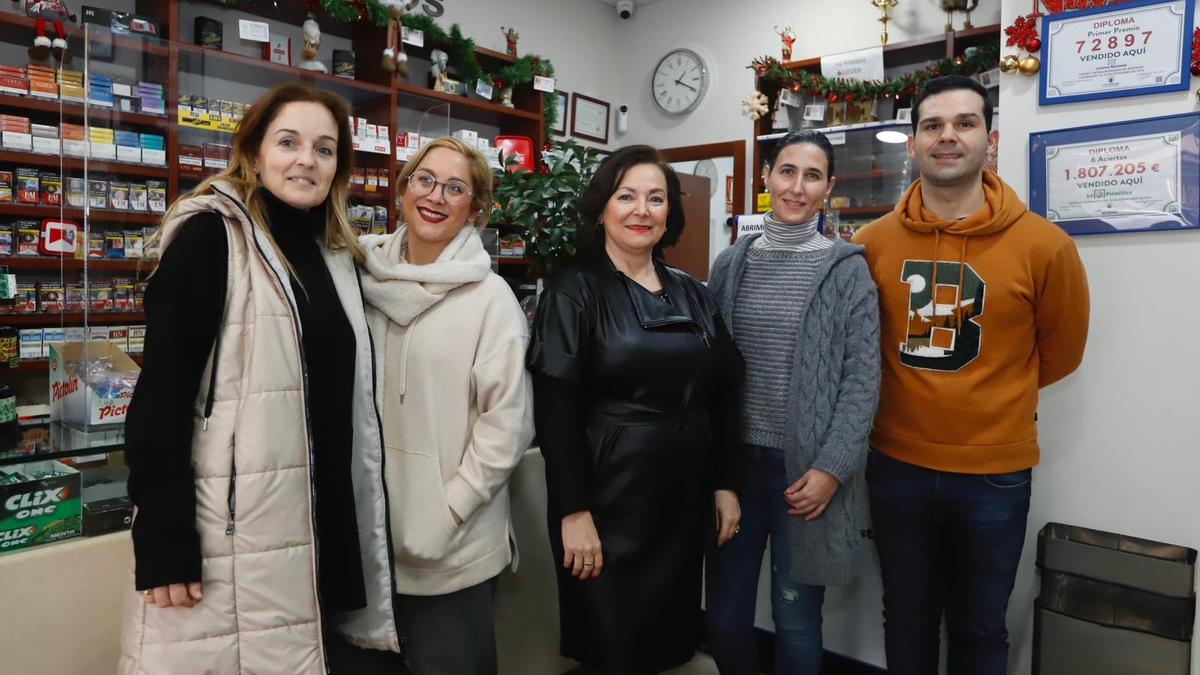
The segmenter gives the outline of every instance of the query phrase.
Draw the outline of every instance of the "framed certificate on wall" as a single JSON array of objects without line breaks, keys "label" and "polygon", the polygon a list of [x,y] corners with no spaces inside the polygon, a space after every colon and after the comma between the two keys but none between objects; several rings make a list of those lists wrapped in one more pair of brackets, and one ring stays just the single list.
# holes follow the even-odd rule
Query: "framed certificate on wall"
[{"label": "framed certificate on wall", "polygon": [[575,92],[572,96],[571,115],[571,135],[604,144],[608,144],[608,136],[610,104],[606,102],[587,96]]},{"label": "framed certificate on wall", "polygon": [[1157,230],[1200,229],[1200,112],[1187,114],[1035,133],[1030,135],[1030,162],[1029,209],[1055,223],[1072,235]]},{"label": "framed certificate on wall", "polygon": [[1135,0],[1122,4],[1043,16],[1042,67],[1040,71],[1039,103],[1043,105],[1186,90],[1189,86],[1192,32],[1195,0]]}]

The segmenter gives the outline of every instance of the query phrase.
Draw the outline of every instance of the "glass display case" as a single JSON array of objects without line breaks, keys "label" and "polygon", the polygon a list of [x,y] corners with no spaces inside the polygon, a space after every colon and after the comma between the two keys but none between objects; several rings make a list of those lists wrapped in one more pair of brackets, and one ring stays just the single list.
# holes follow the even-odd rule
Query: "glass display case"
[{"label": "glass display case", "polygon": [[[138,0],[123,12],[84,6],[80,24],[71,27],[65,55],[29,53],[37,27],[18,4],[0,9],[0,272],[0,352],[0,538],[0,553],[128,527],[132,510],[124,491],[123,423],[145,345],[144,291],[157,259],[153,235],[170,203],[228,165],[234,131],[249,105],[275,84],[299,80],[338,94],[351,105],[354,156],[351,221],[362,232],[385,232],[396,223],[396,180],[405,158],[398,150],[434,136],[463,130],[485,140],[503,134],[528,135],[539,148],[544,140],[542,94],[523,84],[512,94],[512,104],[436,91],[424,85],[433,44],[408,49],[413,78],[403,82],[373,58],[353,63],[355,54],[381,54],[387,31],[367,22],[341,23],[320,16],[323,38],[317,58],[338,74],[298,68],[305,10],[296,3],[244,3],[234,8],[206,2],[153,2]],[[232,38],[243,19],[266,23],[271,37],[266,44]],[[513,57],[477,47],[477,60],[486,73],[515,62]],[[205,32],[223,27],[227,39],[213,42]],[[509,263],[501,269],[520,277],[526,266]]]}]

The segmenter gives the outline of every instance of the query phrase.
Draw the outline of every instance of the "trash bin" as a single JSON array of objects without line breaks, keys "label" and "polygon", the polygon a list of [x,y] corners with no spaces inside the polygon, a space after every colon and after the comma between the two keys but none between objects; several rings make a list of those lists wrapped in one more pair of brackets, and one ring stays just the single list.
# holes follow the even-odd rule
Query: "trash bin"
[{"label": "trash bin", "polygon": [[1189,675],[1195,601],[1193,581],[1197,550],[1059,523],[1048,523],[1038,534],[1037,564],[1041,572],[1041,588],[1036,602],[1033,675]]}]

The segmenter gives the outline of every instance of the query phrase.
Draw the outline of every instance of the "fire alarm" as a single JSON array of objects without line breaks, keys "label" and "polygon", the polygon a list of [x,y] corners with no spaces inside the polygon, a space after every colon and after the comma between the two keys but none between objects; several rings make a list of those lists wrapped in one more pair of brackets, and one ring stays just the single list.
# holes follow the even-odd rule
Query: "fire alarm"
[{"label": "fire alarm", "polygon": [[51,219],[45,219],[42,224],[39,248],[41,254],[49,256],[70,256],[75,254],[78,248],[78,226],[74,222]]}]

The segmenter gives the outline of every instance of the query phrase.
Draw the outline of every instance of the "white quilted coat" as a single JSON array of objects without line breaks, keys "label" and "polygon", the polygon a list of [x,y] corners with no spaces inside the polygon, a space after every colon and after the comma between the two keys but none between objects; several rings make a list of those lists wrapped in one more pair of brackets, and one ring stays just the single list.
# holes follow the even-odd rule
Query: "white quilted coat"
[{"label": "white quilted coat", "polygon": [[[196,404],[192,456],[196,479],[197,521],[203,559],[203,600],[191,609],[148,606],[130,581],[122,634],[121,674],[324,675],[326,671],[317,591],[307,414],[306,384],[294,298],[285,268],[230,186],[219,182],[212,193],[188,199],[165,225],[162,243],[164,251],[183,222],[198,212],[214,211],[223,215],[228,238],[229,256],[225,319]],[[358,646],[398,651],[400,642],[395,625],[381,431],[374,403],[371,342],[365,319],[357,273],[350,254],[325,252],[326,263],[356,337],[353,480],[368,602],[366,609],[334,615],[338,631]],[[215,381],[212,414],[204,419],[210,381]]]}]

